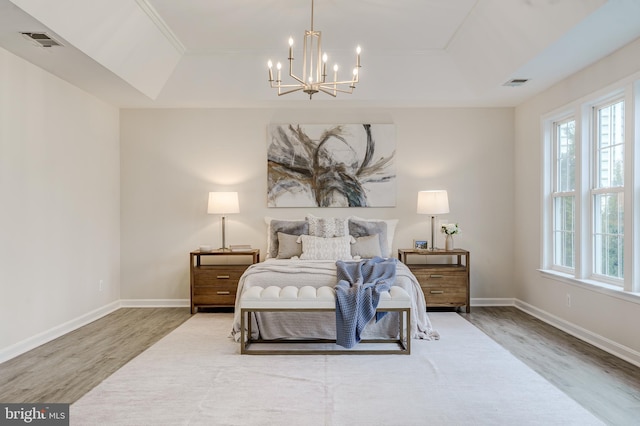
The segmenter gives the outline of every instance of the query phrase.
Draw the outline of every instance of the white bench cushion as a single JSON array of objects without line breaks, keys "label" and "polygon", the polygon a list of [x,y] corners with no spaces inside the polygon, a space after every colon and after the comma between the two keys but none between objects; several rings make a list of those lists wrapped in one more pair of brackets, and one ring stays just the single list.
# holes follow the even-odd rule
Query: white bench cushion
[{"label": "white bench cushion", "polygon": [[[282,287],[272,286],[265,288],[259,286],[255,286],[247,289],[241,296],[241,308],[252,309],[324,309],[335,309],[335,288],[324,286],[317,288],[310,286],[299,287],[291,286]],[[389,292],[382,292],[377,309],[406,308],[411,307],[411,300],[408,293],[402,288],[397,286],[392,286]]]}]

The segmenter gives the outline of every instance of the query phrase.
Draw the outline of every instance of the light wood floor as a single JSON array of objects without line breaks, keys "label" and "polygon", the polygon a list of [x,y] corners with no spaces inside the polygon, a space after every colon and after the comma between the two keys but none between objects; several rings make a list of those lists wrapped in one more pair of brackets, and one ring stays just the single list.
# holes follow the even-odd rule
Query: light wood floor
[{"label": "light wood floor", "polygon": [[4,403],[73,403],[129,361],[187,320],[190,316],[190,308],[127,308],[118,310],[102,318],[0,365],[0,401]]},{"label": "light wood floor", "polygon": [[[0,401],[4,403],[15,402],[73,403],[123,365],[181,324],[190,317],[189,308],[128,308],[119,310],[99,320],[0,365]],[[492,307],[488,308],[473,308],[471,314],[459,313],[465,318],[487,334],[534,370],[609,425],[634,425],[640,418],[640,369],[560,331],[513,307]]]},{"label": "light wood floor", "polygon": [[640,424],[640,368],[563,332],[514,307],[488,307],[484,308],[472,308],[471,314],[460,314],[531,368],[607,424],[624,426]]}]

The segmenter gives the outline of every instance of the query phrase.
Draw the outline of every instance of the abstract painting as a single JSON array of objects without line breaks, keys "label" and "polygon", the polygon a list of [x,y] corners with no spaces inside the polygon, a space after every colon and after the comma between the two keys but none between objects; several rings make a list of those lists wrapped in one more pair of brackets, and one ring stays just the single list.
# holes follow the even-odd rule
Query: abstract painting
[{"label": "abstract painting", "polygon": [[395,135],[395,124],[353,124],[331,125],[273,124],[268,127],[268,207],[392,207],[396,205]]}]

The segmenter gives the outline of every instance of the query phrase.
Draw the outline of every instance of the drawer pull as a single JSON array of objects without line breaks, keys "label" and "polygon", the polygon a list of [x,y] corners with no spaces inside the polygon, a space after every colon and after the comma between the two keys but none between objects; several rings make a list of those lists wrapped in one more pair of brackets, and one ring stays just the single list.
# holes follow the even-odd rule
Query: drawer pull
[{"label": "drawer pull", "polygon": [[431,290],[430,293],[433,294],[444,294],[444,291],[440,290]]},{"label": "drawer pull", "polygon": [[441,274],[431,274],[430,277],[433,278],[443,278],[443,275]]},{"label": "drawer pull", "polygon": [[230,291],[217,291],[217,295],[229,295],[230,293]]},{"label": "drawer pull", "polygon": [[230,277],[230,275],[217,275],[217,279],[229,279]]}]

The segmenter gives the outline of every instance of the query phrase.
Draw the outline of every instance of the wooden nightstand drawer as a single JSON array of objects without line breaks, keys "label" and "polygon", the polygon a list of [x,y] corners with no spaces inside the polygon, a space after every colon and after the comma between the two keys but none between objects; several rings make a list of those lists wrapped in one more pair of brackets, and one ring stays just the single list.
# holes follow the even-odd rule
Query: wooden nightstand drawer
[{"label": "wooden nightstand drawer", "polygon": [[424,293],[427,305],[434,307],[443,307],[462,306],[466,304],[467,294],[466,285],[462,285],[457,284],[449,285],[444,283],[440,285],[432,284],[426,285],[421,285]]},{"label": "wooden nightstand drawer", "polygon": [[198,285],[194,287],[193,298],[194,305],[234,305],[237,289],[237,280],[230,282],[228,282],[222,285]]},{"label": "wooden nightstand drawer", "polygon": [[228,265],[205,265],[198,268],[194,269],[194,274],[196,278],[197,286],[209,286],[216,285],[220,286],[225,285],[232,281],[236,286],[242,274],[246,269],[247,265],[230,266]]},{"label": "wooden nightstand drawer", "polygon": [[458,271],[416,268],[410,267],[410,269],[422,286],[444,286],[466,288],[467,278],[467,274],[465,270]]}]

